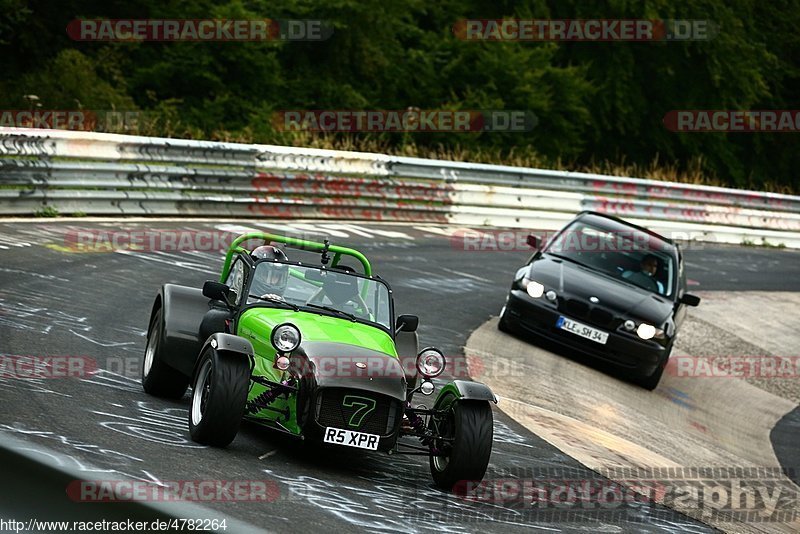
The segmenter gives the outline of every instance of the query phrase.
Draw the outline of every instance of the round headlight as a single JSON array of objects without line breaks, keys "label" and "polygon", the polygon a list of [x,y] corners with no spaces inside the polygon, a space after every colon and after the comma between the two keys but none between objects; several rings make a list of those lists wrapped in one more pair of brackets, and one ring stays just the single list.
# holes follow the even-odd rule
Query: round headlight
[{"label": "round headlight", "polygon": [[438,349],[432,348],[426,348],[419,353],[417,359],[417,369],[421,375],[427,378],[433,378],[439,376],[444,370],[446,363],[445,357]]},{"label": "round headlight", "polygon": [[545,289],[543,285],[533,280],[530,280],[527,285],[526,291],[531,297],[536,298],[540,298],[544,293]]},{"label": "round headlight", "polygon": [[433,383],[427,381],[422,383],[420,387],[420,391],[422,394],[427,396],[432,394],[433,393],[435,388]]},{"label": "round headlight", "polygon": [[637,329],[637,335],[641,338],[646,340],[650,339],[654,337],[656,333],[656,328],[652,325],[645,323],[641,323]]},{"label": "round headlight", "polygon": [[625,321],[623,325],[626,330],[628,331],[632,331],[636,328],[635,322],[629,319]]},{"label": "round headlight", "polygon": [[278,356],[275,361],[274,366],[277,370],[285,371],[289,368],[290,364],[290,359],[286,356]]},{"label": "round headlight", "polygon": [[272,346],[280,353],[287,353],[293,351],[299,346],[301,339],[300,331],[294,325],[287,323],[278,326],[274,328],[271,337]]},{"label": "round headlight", "polygon": [[555,291],[551,290],[549,290],[545,295],[546,299],[552,302],[556,300],[557,299],[557,295]]}]

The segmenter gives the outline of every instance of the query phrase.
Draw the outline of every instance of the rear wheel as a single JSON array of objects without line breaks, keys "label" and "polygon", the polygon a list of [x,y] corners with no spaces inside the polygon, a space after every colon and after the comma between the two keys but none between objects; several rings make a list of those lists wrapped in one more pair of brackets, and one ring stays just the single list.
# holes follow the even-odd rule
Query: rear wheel
[{"label": "rear wheel", "polygon": [[493,429],[492,409],[487,401],[458,401],[451,396],[438,406],[447,408],[446,415],[430,419],[440,439],[435,440],[432,449],[440,454],[430,456],[430,469],[436,485],[442,489],[449,491],[462,484],[481,481],[487,469],[492,449]]},{"label": "rear wheel", "polygon": [[186,391],[189,380],[182,374],[168,365],[163,360],[163,345],[162,308],[158,308],[153,315],[148,329],[147,342],[142,368],[142,385],[145,392],[155,396],[174,399],[180,399]]},{"label": "rear wheel", "polygon": [[249,386],[250,374],[249,362],[240,355],[220,353],[208,346],[199,360],[199,369],[194,381],[189,418],[189,427],[192,440],[199,443],[219,447],[224,447],[231,443],[236,435],[245,410]]}]

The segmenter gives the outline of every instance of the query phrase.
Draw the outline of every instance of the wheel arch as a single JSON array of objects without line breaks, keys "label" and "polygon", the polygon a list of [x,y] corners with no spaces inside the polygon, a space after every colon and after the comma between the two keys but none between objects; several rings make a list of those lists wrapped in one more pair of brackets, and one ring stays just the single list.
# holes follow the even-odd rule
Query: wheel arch
[{"label": "wheel arch", "polygon": [[446,385],[440,390],[434,406],[438,406],[446,397],[450,395],[454,396],[456,401],[467,400],[471,400],[490,401],[496,404],[498,400],[496,396],[487,385],[479,382],[466,381],[462,380],[454,380]]},{"label": "wheel arch", "polygon": [[247,360],[251,374],[255,365],[255,353],[252,345],[250,341],[242,337],[226,333],[218,332],[209,336],[198,352],[191,374],[191,383],[194,384],[199,367],[201,356],[209,347],[221,356],[229,355]]}]

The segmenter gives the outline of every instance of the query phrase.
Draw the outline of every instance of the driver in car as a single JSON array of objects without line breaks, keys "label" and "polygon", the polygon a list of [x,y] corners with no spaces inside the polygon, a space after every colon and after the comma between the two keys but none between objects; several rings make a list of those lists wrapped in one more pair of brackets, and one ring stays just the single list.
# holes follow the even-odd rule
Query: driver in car
[{"label": "driver in car", "polygon": [[627,271],[623,274],[623,278],[627,279],[643,288],[658,292],[660,294],[664,295],[664,288],[662,283],[655,278],[659,267],[659,259],[654,254],[647,254],[641,259],[639,271]]},{"label": "driver in car", "polygon": [[357,280],[355,277],[337,273],[336,269],[345,273],[355,273],[354,269],[347,266],[339,266],[333,268],[328,272],[322,287],[308,301],[308,303],[322,302],[326,298],[330,301],[331,305],[337,309],[348,313],[353,312],[358,316],[362,318],[370,318],[370,312],[367,305],[360,295]]},{"label": "driver in car", "polygon": [[[286,289],[288,281],[288,266],[284,264],[274,264],[266,263],[259,265],[256,269],[255,275],[251,284],[250,293],[263,298],[284,301],[283,295]],[[266,245],[258,247],[251,252],[251,257],[257,261],[262,259],[284,261],[288,261],[288,258],[282,250],[273,246]]]}]

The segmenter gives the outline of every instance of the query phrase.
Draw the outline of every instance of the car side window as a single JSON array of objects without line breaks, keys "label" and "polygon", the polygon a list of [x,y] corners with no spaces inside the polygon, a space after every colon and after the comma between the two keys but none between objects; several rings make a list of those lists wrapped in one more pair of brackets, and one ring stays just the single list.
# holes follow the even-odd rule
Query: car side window
[{"label": "car side window", "polygon": [[226,285],[230,287],[231,291],[235,293],[234,302],[237,305],[241,302],[242,291],[245,279],[245,269],[244,262],[239,258],[237,258],[233,265],[226,281]]}]

